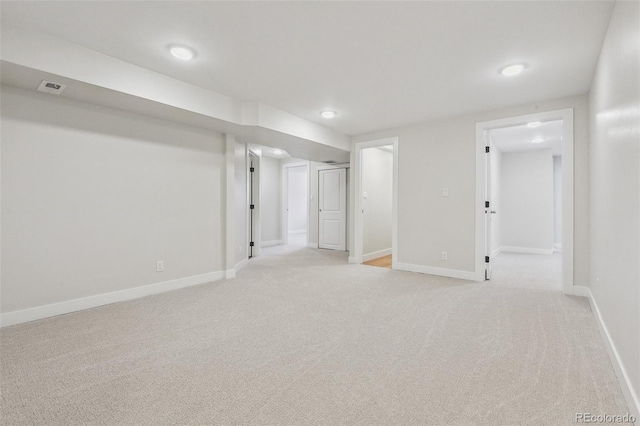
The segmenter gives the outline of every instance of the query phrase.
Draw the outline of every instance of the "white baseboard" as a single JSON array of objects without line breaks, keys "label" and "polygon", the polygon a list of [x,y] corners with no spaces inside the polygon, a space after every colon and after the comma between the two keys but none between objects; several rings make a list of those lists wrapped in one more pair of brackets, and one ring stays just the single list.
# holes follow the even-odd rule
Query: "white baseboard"
[{"label": "white baseboard", "polygon": [[282,244],[282,240],[272,240],[270,241],[262,241],[261,243],[261,247],[266,247],[270,246],[281,245]]},{"label": "white baseboard", "polygon": [[235,268],[233,269],[229,269],[225,271],[224,278],[226,279],[230,279],[235,278],[236,274],[236,270]]},{"label": "white baseboard", "polygon": [[490,257],[492,258],[498,256],[502,251],[502,247],[498,247],[490,253]]},{"label": "white baseboard", "polygon": [[394,269],[412,272],[415,272],[427,274],[474,281],[476,281],[476,274],[472,271],[464,271],[441,268],[421,265],[416,265],[404,263],[396,263]]},{"label": "white baseboard", "polygon": [[248,265],[249,260],[250,259],[246,258],[242,260],[242,261],[235,265],[234,270],[235,268],[236,273],[246,266]]},{"label": "white baseboard", "polygon": [[544,249],[524,247],[508,246],[501,246],[500,248],[501,252],[523,253],[528,254],[551,255],[553,254],[553,249]]},{"label": "white baseboard", "polygon": [[621,360],[616,347],[613,341],[606,325],[603,320],[597,304],[589,288],[585,287],[587,291],[589,301],[601,334],[603,340],[613,366],[627,404],[629,410],[629,414],[634,416],[636,419],[640,419],[640,395],[637,394],[639,390],[635,390],[628,374]]},{"label": "white baseboard", "polygon": [[348,263],[353,264],[358,264],[361,262],[358,262],[356,258],[351,256],[349,256],[348,259]]},{"label": "white baseboard", "polygon": [[391,255],[392,253],[392,248],[382,250],[363,255],[362,257],[362,261],[364,262],[385,256]]},{"label": "white baseboard", "polygon": [[71,300],[22,310],[4,313],[0,314],[0,326],[4,327],[74,312],[119,302],[140,298],[146,296],[165,292],[187,287],[206,283],[222,279],[225,275],[225,271],[218,271],[143,286],[117,291]]},{"label": "white baseboard", "polygon": [[574,285],[573,287],[573,291],[572,295],[576,296],[585,297],[589,297],[589,293],[590,291],[589,287],[584,286]]},{"label": "white baseboard", "polygon": [[312,248],[316,248],[317,250],[318,246],[318,243],[308,243],[307,247]]}]

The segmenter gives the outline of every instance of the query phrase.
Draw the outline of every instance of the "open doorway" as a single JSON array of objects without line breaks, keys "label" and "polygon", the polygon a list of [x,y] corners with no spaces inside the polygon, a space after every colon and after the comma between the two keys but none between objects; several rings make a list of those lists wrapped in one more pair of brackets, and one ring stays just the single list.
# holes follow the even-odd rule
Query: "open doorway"
[{"label": "open doorway", "polygon": [[398,141],[396,137],[386,139],[357,143],[354,150],[355,177],[354,249],[350,262],[393,268],[397,262],[396,250],[397,246],[397,190],[398,174],[397,161]]},{"label": "open doorway", "polygon": [[490,261],[486,273],[486,278],[498,283],[550,290],[561,290],[561,236],[562,132],[562,120],[548,120],[492,129],[486,132],[490,151],[487,156],[488,226],[487,242]]},{"label": "open doorway", "polygon": [[478,161],[477,192],[478,202],[481,207],[476,216],[476,248],[479,255],[476,266],[476,273],[481,273],[477,280],[489,279],[492,283],[562,291],[573,295],[573,110],[568,109],[486,122],[477,124]]},{"label": "open doorway", "polygon": [[362,231],[363,265],[392,268],[392,226],[393,164],[393,144],[384,146],[362,149]]},{"label": "open doorway", "polygon": [[292,163],[283,165],[283,207],[282,236],[283,244],[305,247],[308,245],[308,223],[309,219],[308,200],[309,200],[308,187],[309,174],[308,169],[308,164],[304,163]]}]

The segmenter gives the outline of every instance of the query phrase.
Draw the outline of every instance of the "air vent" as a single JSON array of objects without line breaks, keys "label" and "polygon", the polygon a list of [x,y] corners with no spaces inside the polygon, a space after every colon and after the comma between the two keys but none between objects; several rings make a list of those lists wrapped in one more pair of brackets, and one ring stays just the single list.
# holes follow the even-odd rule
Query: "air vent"
[{"label": "air vent", "polygon": [[66,87],[66,85],[63,85],[56,83],[43,80],[40,84],[37,90],[40,91],[52,94],[59,95]]},{"label": "air vent", "polygon": [[323,161],[323,163],[328,164],[336,164],[337,162],[338,161],[330,160],[325,160],[327,161]]}]

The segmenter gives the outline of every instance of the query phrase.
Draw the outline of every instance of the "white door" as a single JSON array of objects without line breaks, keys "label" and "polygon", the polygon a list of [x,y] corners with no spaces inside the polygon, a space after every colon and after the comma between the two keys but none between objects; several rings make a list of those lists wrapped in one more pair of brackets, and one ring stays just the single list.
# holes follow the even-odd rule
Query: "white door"
[{"label": "white door", "polygon": [[338,250],[346,251],[346,220],[347,216],[346,207],[346,168],[339,169],[319,170],[319,248]]},{"label": "white door", "polygon": [[492,148],[490,140],[490,136],[489,132],[485,131],[485,160],[486,164],[485,187],[485,279],[488,280],[491,278],[491,261],[490,257],[491,253],[491,240],[492,236],[491,225],[492,216],[491,203],[491,172],[490,149]]}]

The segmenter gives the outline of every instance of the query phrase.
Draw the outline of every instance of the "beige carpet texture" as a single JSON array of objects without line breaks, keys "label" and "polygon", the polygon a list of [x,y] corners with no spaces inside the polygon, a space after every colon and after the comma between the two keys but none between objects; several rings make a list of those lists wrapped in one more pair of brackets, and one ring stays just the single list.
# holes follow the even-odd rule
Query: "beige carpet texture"
[{"label": "beige carpet texture", "polygon": [[513,425],[574,425],[577,413],[624,414],[628,411],[587,299],[565,296],[557,291],[498,282],[477,283],[347,263],[345,253],[279,245],[265,250],[232,280],[225,280],[2,329],[0,345],[2,403],[0,423],[4,425]]}]

